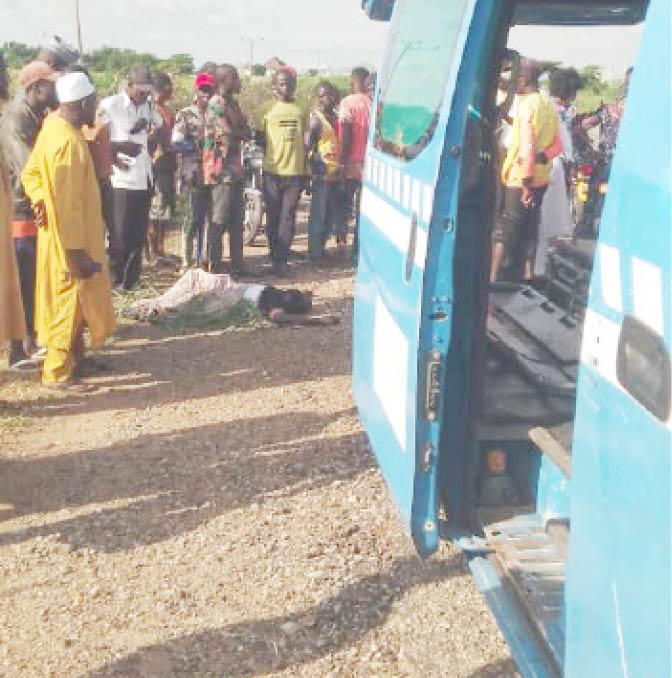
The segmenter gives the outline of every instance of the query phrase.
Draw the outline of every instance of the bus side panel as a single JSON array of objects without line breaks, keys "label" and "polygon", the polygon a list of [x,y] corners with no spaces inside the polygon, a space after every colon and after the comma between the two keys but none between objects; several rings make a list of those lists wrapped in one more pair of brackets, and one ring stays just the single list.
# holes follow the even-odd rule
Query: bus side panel
[{"label": "bus side panel", "polygon": [[[573,455],[570,548],[566,587],[566,647],[565,668],[567,676],[671,676],[670,662],[672,542],[671,465],[672,425],[668,413],[655,416],[626,390],[618,364],[619,343],[624,346],[624,321],[634,317],[664,345],[662,356],[670,359],[672,288],[670,273],[672,251],[670,189],[671,120],[670,111],[670,0],[652,0],[627,102],[602,221],[584,333],[578,389]],[[661,379],[662,387],[670,388],[668,379]],[[655,377],[655,368],[642,373]]]}]

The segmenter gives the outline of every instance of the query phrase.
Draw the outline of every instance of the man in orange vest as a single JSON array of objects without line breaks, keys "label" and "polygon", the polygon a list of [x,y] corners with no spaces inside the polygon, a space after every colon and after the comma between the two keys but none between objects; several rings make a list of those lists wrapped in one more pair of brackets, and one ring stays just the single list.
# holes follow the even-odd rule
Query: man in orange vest
[{"label": "man in orange vest", "polygon": [[542,199],[550,180],[551,160],[562,152],[562,143],[559,131],[559,120],[552,101],[540,93],[538,82],[542,71],[535,61],[523,59],[520,66],[517,91],[518,99],[507,154],[502,167],[501,180],[504,188],[503,209],[497,218],[493,235],[493,246],[490,277],[491,283],[498,279],[505,256],[512,262],[516,277],[529,281],[532,277],[537,244]]}]

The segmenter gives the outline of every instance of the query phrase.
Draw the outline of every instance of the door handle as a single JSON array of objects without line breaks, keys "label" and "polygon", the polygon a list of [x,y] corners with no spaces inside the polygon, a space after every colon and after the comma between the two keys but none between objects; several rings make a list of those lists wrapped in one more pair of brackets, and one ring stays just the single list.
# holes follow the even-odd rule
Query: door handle
[{"label": "door handle", "polygon": [[411,218],[411,226],[409,236],[409,242],[406,255],[404,276],[406,284],[410,282],[412,276],[415,259],[417,244],[418,216],[416,212],[413,212]]}]

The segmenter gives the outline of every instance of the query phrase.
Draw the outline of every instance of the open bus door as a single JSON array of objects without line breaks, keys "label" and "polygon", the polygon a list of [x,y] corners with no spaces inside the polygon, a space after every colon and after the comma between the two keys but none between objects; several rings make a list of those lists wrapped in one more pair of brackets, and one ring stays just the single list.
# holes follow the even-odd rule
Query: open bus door
[{"label": "open bus door", "polygon": [[[446,357],[450,348],[450,327],[453,314],[451,286],[458,186],[463,138],[477,69],[481,67],[481,54],[500,3],[493,0],[455,0],[447,3],[430,0],[397,1],[384,66],[379,76],[375,116],[370,137],[361,202],[360,229],[361,238],[356,295],[354,338],[354,393],[373,448],[403,518],[421,555],[428,555],[438,549],[439,537],[437,478],[442,429]],[[439,297],[432,291],[439,286],[443,291]]]},{"label": "open bus door", "polygon": [[[670,161],[670,0],[521,0],[517,2],[397,0],[377,99],[375,127],[370,140],[360,224],[362,238],[355,305],[354,388],[359,409],[378,461],[421,555],[437,548],[440,503],[451,523],[470,516],[485,536],[468,557],[469,565],[492,608],[525,676],[671,676],[670,631],[672,627],[671,566],[672,323]],[[478,203],[488,203],[486,176],[496,174],[488,158],[492,127],[486,98],[506,42],[500,39],[515,24],[572,27],[644,24],[598,236],[586,271],[591,291],[572,333],[572,356],[558,355],[550,315],[573,321],[560,304],[528,285],[530,302],[509,306],[508,327],[490,324],[518,288],[487,284],[486,251],[493,214]],[[527,411],[469,406],[477,389],[490,393],[506,384],[523,384]],[[490,470],[485,463],[490,452],[503,452],[519,494],[499,497],[483,492]],[[573,388],[559,391],[549,369],[556,367]],[[486,341],[492,364],[472,357]],[[527,321],[540,308],[549,315],[536,325]],[[496,405],[509,405],[511,392],[504,389]],[[422,88],[432,81],[437,92],[433,101]]]}]

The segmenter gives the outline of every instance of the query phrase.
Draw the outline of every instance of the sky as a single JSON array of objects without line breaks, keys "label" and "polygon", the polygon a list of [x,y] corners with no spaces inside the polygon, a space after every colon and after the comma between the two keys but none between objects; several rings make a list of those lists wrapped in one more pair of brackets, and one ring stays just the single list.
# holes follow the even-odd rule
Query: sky
[{"label": "sky", "polygon": [[633,65],[635,61],[643,27],[639,26],[559,27],[521,26],[513,28],[509,36],[509,46],[526,56],[540,60],[559,61],[565,65],[580,68],[587,65],[599,65],[602,69],[603,77],[608,80],[622,79],[627,68]]},{"label": "sky", "polygon": [[[385,40],[388,24],[370,21],[361,9],[361,0],[80,0],[83,46],[86,51],[108,45],[153,53],[162,58],[184,52],[191,54],[197,65],[209,60],[239,64],[248,63],[250,50],[249,39],[254,40],[254,62],[263,62],[274,55],[298,67],[329,66],[346,70],[361,64],[371,67],[376,65]],[[46,32],[54,32],[76,45],[74,0],[0,0],[0,43],[13,40],[38,45]]]},{"label": "sky", "polygon": [[[370,21],[360,9],[361,0],[79,0],[84,49],[88,51],[106,45],[150,52],[164,58],[180,52],[191,53],[197,65],[209,60],[239,64],[248,63],[252,39],[254,62],[263,62],[274,55],[298,67],[328,66],[345,71],[359,64],[372,68],[379,63],[389,24]],[[523,54],[537,58],[562,61],[569,65],[599,64],[608,79],[619,78],[634,61],[640,28],[572,28],[571,40],[558,28],[517,27],[512,31],[511,44]],[[0,43],[12,40],[38,45],[49,31],[55,33],[76,44],[74,0],[0,0]]]}]

